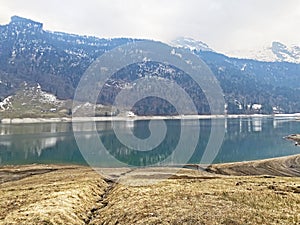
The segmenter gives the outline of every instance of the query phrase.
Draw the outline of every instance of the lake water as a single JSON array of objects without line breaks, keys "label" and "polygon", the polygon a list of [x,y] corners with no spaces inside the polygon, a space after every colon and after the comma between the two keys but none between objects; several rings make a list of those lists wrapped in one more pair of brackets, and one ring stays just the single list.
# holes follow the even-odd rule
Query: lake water
[{"label": "lake water", "polygon": [[[300,133],[300,122],[290,118],[240,118],[236,119],[218,119],[213,121],[209,119],[193,120],[166,120],[166,135],[162,139],[152,150],[144,151],[138,151],[125,145],[118,139],[112,127],[117,127],[121,133],[133,132],[134,135],[142,140],[150,137],[151,133],[149,129],[149,121],[100,122],[95,123],[97,132],[93,132],[93,123],[88,122],[78,123],[73,126],[69,123],[22,124],[0,124],[0,165],[8,165],[42,163],[50,164],[54,163],[67,164],[87,164],[86,160],[90,163],[98,165],[109,166],[113,166],[109,160],[107,160],[107,155],[125,164],[136,166],[140,166],[156,164],[170,156],[178,144],[181,132],[184,128],[190,135],[194,135],[195,126],[200,126],[200,135],[196,148],[188,159],[184,158],[184,160],[176,159],[174,163],[199,163],[207,146],[212,129],[212,123],[216,126],[222,127],[225,135],[222,145],[213,161],[214,163],[244,161],[277,157],[296,154],[300,154],[300,147],[295,146],[293,142],[287,141],[282,137],[295,133]],[[76,133],[76,137],[79,142],[80,151],[74,136],[73,129]],[[183,157],[186,154],[184,146],[180,150]],[[103,145],[103,149],[99,149],[99,140]],[[184,145],[189,148],[189,141],[185,141]]]}]

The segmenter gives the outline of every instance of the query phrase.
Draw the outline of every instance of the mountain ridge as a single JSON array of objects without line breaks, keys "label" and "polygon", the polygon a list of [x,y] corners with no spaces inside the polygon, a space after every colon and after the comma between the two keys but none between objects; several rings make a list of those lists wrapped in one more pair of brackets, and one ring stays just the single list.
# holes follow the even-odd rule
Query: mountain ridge
[{"label": "mountain ridge", "polygon": [[[72,99],[78,83],[85,71],[93,61],[104,53],[118,46],[141,39],[123,38],[107,39],[88,36],[83,36],[58,32],[44,31],[42,23],[14,16],[9,24],[0,26],[0,98],[3,99],[17,92],[25,81],[30,86],[40,85],[42,90],[53,95],[59,99]],[[300,64],[285,62],[263,62],[255,60],[232,58],[214,51],[202,42],[188,39],[187,46],[182,45],[177,47],[192,47],[191,51],[202,59],[208,65],[215,75],[223,89],[228,113],[246,114],[251,113],[289,113],[300,112],[300,104],[298,100],[300,93]],[[126,83],[133,83],[137,76],[138,71],[142,77],[146,74],[142,71],[154,72],[163,65],[151,63],[140,68],[133,66],[129,68],[125,68],[110,80],[104,95],[99,97],[99,103],[106,105],[112,104],[114,98]],[[173,79],[193,96],[193,100],[197,103],[199,114],[209,114],[209,108],[204,94],[191,83],[182,71],[175,70],[174,74],[169,74],[170,68],[166,67],[161,74],[154,75],[158,78],[168,77]],[[135,107],[135,113],[140,114],[174,114],[173,108],[158,100],[149,100]],[[192,43],[199,45],[193,48]]]}]

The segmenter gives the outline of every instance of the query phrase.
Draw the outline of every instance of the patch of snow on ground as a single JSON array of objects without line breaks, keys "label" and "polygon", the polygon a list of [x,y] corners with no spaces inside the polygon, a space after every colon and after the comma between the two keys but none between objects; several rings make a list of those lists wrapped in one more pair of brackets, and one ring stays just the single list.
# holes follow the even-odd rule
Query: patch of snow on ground
[{"label": "patch of snow on ground", "polygon": [[241,67],[241,71],[245,71],[245,70],[247,66],[247,64],[244,64],[242,68]]},{"label": "patch of snow on ground", "polygon": [[9,108],[11,105],[11,100],[12,96],[9,96],[6,98],[1,102],[0,103],[0,110],[4,110],[2,111],[9,109]]},{"label": "patch of snow on ground", "polygon": [[177,53],[175,49],[172,49],[171,54],[172,55],[179,56],[177,57],[182,58],[182,55],[178,53]]},{"label": "patch of snow on ground", "polygon": [[42,90],[41,95],[42,99],[41,100],[42,102],[53,103],[58,103],[58,101],[56,97],[57,96],[55,96],[52,94],[47,93],[43,91]]}]

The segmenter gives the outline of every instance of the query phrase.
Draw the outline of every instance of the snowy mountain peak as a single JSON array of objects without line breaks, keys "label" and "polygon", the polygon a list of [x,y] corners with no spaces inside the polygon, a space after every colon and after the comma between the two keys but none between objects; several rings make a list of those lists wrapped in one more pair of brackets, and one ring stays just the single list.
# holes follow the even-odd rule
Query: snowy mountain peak
[{"label": "snowy mountain peak", "polygon": [[287,62],[300,64],[300,47],[295,45],[291,46],[287,46],[281,42],[275,41],[273,42],[272,42],[271,46],[263,47],[261,49],[257,50],[243,50],[227,52],[225,54],[231,57],[241,58],[248,59],[252,59],[260,61],[271,62]]},{"label": "snowy mountain peak", "polygon": [[213,51],[207,44],[198,40],[195,40],[191,38],[185,37],[180,37],[172,41],[171,42],[170,44],[175,47],[182,48],[191,49],[189,50],[204,51]]},{"label": "snowy mountain peak", "polygon": [[279,42],[274,42],[272,43],[272,47],[271,49],[274,55],[277,57],[278,61],[284,61],[289,62],[300,63],[300,47],[298,46],[293,46],[289,47]]}]

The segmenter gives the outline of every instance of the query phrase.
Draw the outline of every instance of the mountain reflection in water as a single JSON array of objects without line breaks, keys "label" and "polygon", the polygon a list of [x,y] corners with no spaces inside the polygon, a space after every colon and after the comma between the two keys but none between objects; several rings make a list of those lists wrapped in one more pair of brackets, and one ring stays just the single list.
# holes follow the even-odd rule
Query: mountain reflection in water
[{"label": "mountain reflection in water", "polygon": [[[149,130],[149,121],[137,121],[99,122],[95,123],[87,122],[73,124],[69,123],[20,124],[0,124],[0,165],[6,165],[40,163],[86,164],[86,160],[91,164],[99,166],[113,166],[108,159],[112,159],[134,166],[144,166],[156,164],[168,158],[168,163],[199,163],[206,147],[211,133],[211,120],[203,118],[200,122],[200,136],[196,149],[189,160],[184,159],[188,153],[183,146],[178,156],[172,158],[173,152],[177,145],[182,131],[181,126],[187,129],[189,135],[194,135],[195,125],[195,120],[165,120],[167,134],[163,137],[156,136]],[[300,148],[282,138],[293,133],[300,133],[300,122],[289,118],[270,118],[256,117],[258,118],[218,119],[213,123],[217,126],[224,126],[225,136],[222,146],[214,161],[215,163],[251,160],[269,158],[300,153]],[[131,134],[141,140],[142,146],[135,146],[131,142],[131,147],[118,138],[120,134],[129,138]],[[143,144],[150,145],[146,142],[157,142],[152,150],[145,149],[141,151],[134,148],[142,148]],[[80,152],[74,136],[73,129],[82,144]],[[98,149],[100,140],[105,149]],[[188,149],[189,139],[183,141]],[[113,129],[119,129],[117,134]]]}]

